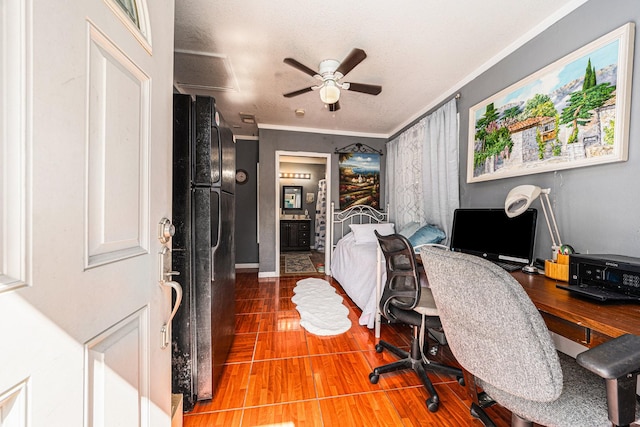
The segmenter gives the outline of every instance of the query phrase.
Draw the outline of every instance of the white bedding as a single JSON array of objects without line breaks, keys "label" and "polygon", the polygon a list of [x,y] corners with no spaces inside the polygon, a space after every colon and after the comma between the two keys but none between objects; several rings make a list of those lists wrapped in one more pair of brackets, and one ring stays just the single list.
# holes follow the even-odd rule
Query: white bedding
[{"label": "white bedding", "polygon": [[[370,328],[374,328],[377,301],[376,300],[377,248],[377,243],[356,244],[354,235],[351,231],[339,240],[333,253],[331,264],[332,275],[340,284],[347,294],[362,311],[359,321],[359,325],[366,325]],[[382,284],[386,279],[386,272],[383,271]]]}]

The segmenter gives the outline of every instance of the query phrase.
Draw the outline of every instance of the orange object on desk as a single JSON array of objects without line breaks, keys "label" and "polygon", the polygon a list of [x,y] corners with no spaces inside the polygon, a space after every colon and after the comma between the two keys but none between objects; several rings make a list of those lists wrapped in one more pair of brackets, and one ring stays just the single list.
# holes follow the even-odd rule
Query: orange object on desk
[{"label": "orange object on desk", "polygon": [[569,255],[563,254],[557,254],[557,261],[549,260],[545,260],[545,276],[554,279],[562,281],[568,281],[569,275]]}]

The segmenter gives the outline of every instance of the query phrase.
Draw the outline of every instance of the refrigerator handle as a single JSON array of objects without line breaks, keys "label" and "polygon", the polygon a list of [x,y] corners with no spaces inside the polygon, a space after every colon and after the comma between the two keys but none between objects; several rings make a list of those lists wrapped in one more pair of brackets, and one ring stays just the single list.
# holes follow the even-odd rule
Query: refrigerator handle
[{"label": "refrigerator handle", "polygon": [[[223,179],[223,162],[222,158],[223,152],[222,154],[223,149],[222,144],[222,136],[220,128],[217,125],[213,127],[217,137],[217,161],[215,166],[217,169],[217,177],[214,171],[214,176],[212,176],[213,184],[220,183]],[[211,166],[214,167],[214,165]]]},{"label": "refrigerator handle", "polygon": [[222,220],[221,216],[222,212],[222,201],[221,199],[219,204],[218,202],[217,228],[217,238],[215,244],[211,249],[211,280],[215,282],[215,254],[219,247],[222,234]]}]

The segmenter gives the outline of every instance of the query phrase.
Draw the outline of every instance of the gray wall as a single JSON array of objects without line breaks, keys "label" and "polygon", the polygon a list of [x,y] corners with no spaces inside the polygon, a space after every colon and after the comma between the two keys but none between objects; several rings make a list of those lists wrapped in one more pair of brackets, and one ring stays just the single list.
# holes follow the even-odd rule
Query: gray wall
[{"label": "gray wall", "polygon": [[257,183],[258,141],[254,140],[236,140],[236,165],[237,169],[245,169],[248,173],[248,183],[241,185],[236,185],[235,243],[236,245],[236,264],[258,264],[257,223]]},{"label": "gray wall", "polygon": [[[287,185],[299,185],[303,187],[302,202],[302,209],[287,211],[286,214],[303,214],[307,209],[311,223],[311,229],[310,244],[311,248],[315,247],[315,227],[316,205],[318,186],[319,180],[324,179],[326,174],[326,165],[303,163],[289,163],[281,162],[279,172],[300,173],[309,173],[312,177],[308,179],[280,178],[280,202],[282,205],[282,186]],[[314,203],[306,203],[306,196],[309,192],[314,194]]]},{"label": "gray wall", "polygon": [[[629,146],[629,161],[625,162],[571,169],[470,184],[466,184],[466,166],[469,117],[469,108],[551,63],[630,21],[638,23],[638,0],[590,0],[579,8],[462,88],[458,106],[460,114],[460,195],[461,207],[502,207],[506,195],[511,188],[521,184],[533,184],[552,189],[552,200],[564,243],[570,243],[581,253],[617,253],[640,257],[640,192],[637,188],[640,181],[640,152],[637,147],[640,136],[640,122],[638,116],[640,109],[640,38],[640,28],[636,28],[633,81]],[[380,149],[384,147],[384,139],[353,137],[260,129],[260,242],[259,255],[261,272],[275,272],[275,217],[275,150],[333,153],[336,148],[359,142]],[[551,244],[542,213],[539,217],[536,251],[538,257],[548,258]],[[338,177],[337,156],[333,155],[331,164],[333,180],[331,184],[332,198],[337,202],[338,193],[337,182]],[[385,179],[385,157],[381,162],[381,178]],[[235,241],[239,249],[241,244],[238,230]],[[534,207],[541,211],[540,202],[535,202]],[[386,200],[383,193],[380,200]]]},{"label": "gray wall", "polygon": [[[259,137],[260,141],[259,157],[260,165],[260,174],[259,178],[260,186],[259,202],[260,208],[259,223],[260,243],[259,248],[260,272],[275,272],[275,234],[276,230],[275,205],[276,173],[275,169],[275,151],[334,153],[335,149],[357,143],[362,143],[379,150],[385,150],[385,139],[298,132],[285,131],[266,129],[260,129]],[[338,204],[338,154],[332,154],[331,165],[332,180],[331,185],[332,200]],[[381,159],[381,187],[384,188],[385,166],[385,160],[384,155]],[[385,200],[385,194],[381,193],[381,200]]]},{"label": "gray wall", "polygon": [[[580,253],[614,253],[640,257],[640,151],[638,147],[640,136],[640,47],[638,21],[640,3],[636,0],[591,0],[560,21],[462,88],[458,108],[460,112],[460,135],[461,207],[502,207],[508,191],[516,185],[529,184],[552,188],[551,196],[563,242],[571,244]],[[636,22],[633,82],[629,145],[629,160],[625,162],[585,167],[470,184],[466,183],[466,167],[469,118],[469,108],[536,71],[630,21]],[[539,202],[533,205],[539,212],[536,253],[539,258],[549,258],[551,243]]]}]

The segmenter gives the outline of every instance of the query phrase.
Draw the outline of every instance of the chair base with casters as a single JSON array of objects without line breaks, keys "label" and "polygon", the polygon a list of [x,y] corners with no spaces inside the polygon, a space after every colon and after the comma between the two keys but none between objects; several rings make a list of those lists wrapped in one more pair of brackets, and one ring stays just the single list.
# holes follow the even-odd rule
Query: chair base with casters
[{"label": "chair base with casters", "polygon": [[[400,358],[400,360],[384,365],[375,368],[369,375],[369,379],[372,384],[378,383],[379,376],[386,373],[412,369],[418,375],[429,395],[426,401],[426,406],[430,412],[436,412],[439,407],[439,397],[432,383],[427,374],[428,371],[455,376],[460,384],[464,385],[461,369],[441,364],[428,360],[425,362],[421,348],[420,341],[420,326],[413,324],[412,331],[411,348],[409,352],[401,349],[381,340],[375,347],[376,352],[380,353],[386,349]],[[427,320],[425,324],[428,327],[438,328],[440,323],[436,320]]]}]

